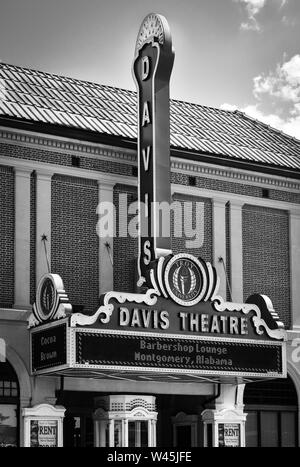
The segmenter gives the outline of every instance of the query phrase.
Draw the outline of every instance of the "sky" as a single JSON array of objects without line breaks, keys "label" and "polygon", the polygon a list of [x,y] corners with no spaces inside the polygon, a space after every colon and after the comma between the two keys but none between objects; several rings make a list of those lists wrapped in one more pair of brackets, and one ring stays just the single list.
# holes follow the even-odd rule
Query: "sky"
[{"label": "sky", "polygon": [[170,26],[175,54],[175,60],[170,85],[171,98],[229,110],[237,108],[251,116],[300,139],[300,0],[48,0],[2,0],[0,8],[0,61],[85,80],[127,89],[135,90],[131,69],[138,30],[145,16],[152,12],[164,15]]}]

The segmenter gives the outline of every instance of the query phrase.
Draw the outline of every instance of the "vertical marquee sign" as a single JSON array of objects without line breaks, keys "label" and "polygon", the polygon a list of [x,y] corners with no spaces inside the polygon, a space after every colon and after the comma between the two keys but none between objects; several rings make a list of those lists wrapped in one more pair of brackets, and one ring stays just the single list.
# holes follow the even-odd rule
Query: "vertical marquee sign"
[{"label": "vertical marquee sign", "polygon": [[142,285],[145,281],[146,271],[151,261],[159,257],[171,253],[169,236],[164,237],[160,227],[159,212],[156,208],[159,203],[164,202],[170,203],[170,151],[169,142],[170,138],[169,109],[169,82],[174,60],[170,30],[167,21],[162,15],[150,14],[144,20],[138,34],[136,45],[133,72],[138,92],[138,151],[139,179],[138,184],[139,206],[139,247],[138,270],[139,278],[138,285]]}]

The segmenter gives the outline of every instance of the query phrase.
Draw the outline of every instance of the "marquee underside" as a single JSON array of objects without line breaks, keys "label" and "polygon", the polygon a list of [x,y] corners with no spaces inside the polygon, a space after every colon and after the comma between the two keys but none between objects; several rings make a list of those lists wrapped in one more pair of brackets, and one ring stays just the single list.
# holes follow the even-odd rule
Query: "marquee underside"
[{"label": "marquee underside", "polygon": [[246,384],[252,382],[278,378],[278,376],[271,375],[254,376],[236,376],[224,375],[194,374],[190,373],[182,374],[143,372],[118,371],[98,369],[69,368],[59,370],[49,371],[44,376],[60,376],[74,378],[101,379],[106,380],[112,380],[132,382],[175,383],[203,383],[238,384]]}]

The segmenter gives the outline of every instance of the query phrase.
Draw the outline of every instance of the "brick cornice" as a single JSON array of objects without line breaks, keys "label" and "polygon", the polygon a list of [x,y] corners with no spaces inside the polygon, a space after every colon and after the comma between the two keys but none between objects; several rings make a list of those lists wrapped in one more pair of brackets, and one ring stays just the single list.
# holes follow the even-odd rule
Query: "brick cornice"
[{"label": "brick cornice", "polygon": [[228,168],[196,161],[188,161],[184,159],[177,159],[173,158],[171,166],[173,172],[182,173],[188,175],[197,176],[235,183],[250,185],[262,186],[266,188],[281,189],[296,192],[300,192],[300,182],[284,177],[270,175],[266,175],[262,173],[256,173],[244,170],[240,170],[235,168]]},{"label": "brick cornice", "polygon": [[[35,148],[61,153],[105,160],[134,165],[136,164],[136,151],[128,149],[109,146],[105,146],[100,144],[55,136],[29,132],[24,130],[17,130],[12,128],[0,127],[0,141],[10,144]],[[171,161],[171,170],[172,172],[230,182],[283,190],[300,193],[300,182],[294,179],[275,175],[267,175],[262,173],[225,167],[220,166],[197,161],[191,161],[172,156]]]},{"label": "brick cornice", "polygon": [[136,177],[116,174],[112,174],[105,172],[95,171],[73,167],[67,167],[63,165],[43,163],[35,160],[21,159],[10,157],[0,156],[0,166],[5,166],[12,167],[17,170],[20,166],[22,170],[27,168],[37,173],[40,177],[50,178],[55,174],[93,180],[109,184],[121,184],[133,186],[137,186],[137,181]]},{"label": "brick cornice", "polygon": [[127,149],[121,148],[116,148],[112,146],[105,146],[100,144],[78,140],[73,140],[66,138],[34,133],[12,129],[4,128],[0,128],[0,140],[9,144],[14,144],[34,148],[38,147],[55,152],[74,155],[85,156],[91,158],[104,158],[102,159],[128,164],[135,164],[136,160],[136,153]]}]

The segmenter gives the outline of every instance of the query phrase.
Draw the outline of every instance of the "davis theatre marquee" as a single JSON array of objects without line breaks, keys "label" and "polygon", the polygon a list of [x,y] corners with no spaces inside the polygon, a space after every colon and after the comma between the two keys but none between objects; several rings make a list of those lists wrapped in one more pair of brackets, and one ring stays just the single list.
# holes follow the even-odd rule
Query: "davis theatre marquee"
[{"label": "davis theatre marquee", "polygon": [[45,275],[39,287],[31,320],[31,361],[33,374],[51,374],[102,378],[122,376],[136,380],[154,379],[158,381],[172,380],[201,381],[206,380],[227,382],[286,376],[285,357],[285,332],[268,298],[261,295],[253,295],[243,304],[227,302],[217,295],[218,279],[212,265],[187,254],[179,254],[160,258],[151,273],[153,287],[143,294],[134,294],[111,291],[101,296],[101,304],[95,314],[91,316],[72,312],[60,277],[54,274]]}]

